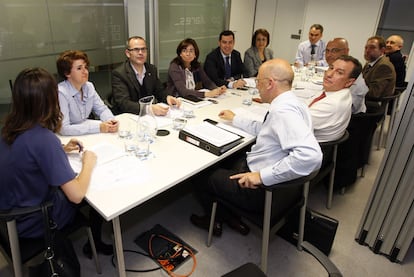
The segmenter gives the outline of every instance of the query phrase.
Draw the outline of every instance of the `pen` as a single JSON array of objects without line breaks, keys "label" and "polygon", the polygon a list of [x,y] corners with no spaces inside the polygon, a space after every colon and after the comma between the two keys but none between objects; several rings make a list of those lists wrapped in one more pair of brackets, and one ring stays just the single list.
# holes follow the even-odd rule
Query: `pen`
[{"label": "pen", "polygon": [[77,144],[79,148],[79,153],[83,152],[83,146],[79,143],[77,143]]}]

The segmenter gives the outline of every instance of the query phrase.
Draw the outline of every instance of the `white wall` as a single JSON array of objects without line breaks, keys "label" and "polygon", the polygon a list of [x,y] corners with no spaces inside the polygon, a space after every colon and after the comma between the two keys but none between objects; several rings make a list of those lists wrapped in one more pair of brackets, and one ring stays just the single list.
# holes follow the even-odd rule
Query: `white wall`
[{"label": "white wall", "polygon": [[[255,28],[263,27],[271,31],[271,47],[275,51],[275,55],[293,62],[295,53],[297,46],[301,41],[306,40],[310,25],[317,23],[322,24],[325,28],[323,39],[327,41],[335,37],[344,37],[349,41],[350,47],[350,54],[354,56],[364,63],[363,54],[364,46],[367,38],[375,34],[383,3],[383,0],[357,0],[337,1],[315,0],[291,0],[287,4],[285,0],[257,0]],[[298,25],[302,32],[301,40],[291,39],[289,34],[297,34]]]},{"label": "white wall", "polygon": [[254,18],[255,14],[254,13],[256,2],[255,0],[232,0],[230,8],[230,20],[229,29],[235,32],[236,41],[235,48],[237,50],[241,53],[243,60],[245,50],[249,48],[251,44],[251,39],[253,31]]},{"label": "white wall", "polygon": [[335,37],[343,37],[348,40],[351,55],[359,59],[363,65],[365,62],[363,55],[364,48],[367,38],[376,34],[376,32],[383,4],[383,0],[350,0],[338,2],[337,1],[315,0],[309,0],[304,25],[304,34],[308,33],[309,26],[314,23],[318,23],[324,25],[324,40],[327,41]]}]

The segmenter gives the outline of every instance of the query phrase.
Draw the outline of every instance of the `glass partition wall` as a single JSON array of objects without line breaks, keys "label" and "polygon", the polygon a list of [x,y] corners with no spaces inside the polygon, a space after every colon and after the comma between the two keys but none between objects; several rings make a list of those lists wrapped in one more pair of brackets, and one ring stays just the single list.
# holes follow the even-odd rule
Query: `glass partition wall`
[{"label": "glass partition wall", "polygon": [[56,74],[56,59],[61,52],[70,49],[84,50],[88,55],[91,63],[90,78],[95,84],[99,93],[104,98],[110,88],[110,71],[111,65],[124,61],[124,46],[126,38],[126,31],[124,9],[124,0],[1,0],[0,5],[0,104],[7,105],[11,100],[11,84],[22,69],[29,67],[43,67],[52,73]]},{"label": "glass partition wall", "polygon": [[218,46],[218,38],[221,31],[228,28],[229,10],[230,0],[201,0],[197,1],[191,0],[156,0],[154,9],[155,15],[155,43],[154,51],[155,49],[154,61],[158,68],[161,80],[166,81],[168,68],[171,61],[176,55],[176,49],[179,42],[186,38],[191,38],[196,41],[200,51],[199,61],[203,63],[207,54],[213,49]]}]

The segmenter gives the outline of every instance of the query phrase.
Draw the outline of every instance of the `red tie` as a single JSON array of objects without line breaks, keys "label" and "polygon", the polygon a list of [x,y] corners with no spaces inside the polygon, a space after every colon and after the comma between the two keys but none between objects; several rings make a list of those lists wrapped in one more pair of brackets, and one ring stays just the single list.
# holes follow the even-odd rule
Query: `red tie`
[{"label": "red tie", "polygon": [[313,100],[308,106],[309,107],[310,107],[316,102],[326,97],[326,96],[325,92],[322,92],[322,94],[314,99]]}]

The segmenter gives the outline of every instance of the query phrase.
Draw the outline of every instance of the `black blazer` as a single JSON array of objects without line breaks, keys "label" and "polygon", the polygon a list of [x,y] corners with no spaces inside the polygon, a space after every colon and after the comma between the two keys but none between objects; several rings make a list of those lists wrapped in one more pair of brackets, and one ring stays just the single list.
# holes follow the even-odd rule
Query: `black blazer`
[{"label": "black blazer", "polygon": [[[226,81],[224,77],[225,75],[225,67],[224,60],[219,47],[216,48],[207,55],[204,65],[204,69],[209,77],[217,86],[228,85],[228,81]],[[240,54],[237,50],[233,50],[231,54],[231,76],[236,80],[242,78],[245,73],[245,69]]]},{"label": "black blazer", "polygon": [[155,66],[151,64],[145,63],[146,72],[144,77],[142,86],[139,84],[134,71],[131,66],[129,60],[128,60],[112,71],[112,103],[116,113],[130,113],[139,114],[140,108],[138,102],[140,98],[147,96],[154,95],[155,99],[154,103],[159,102],[166,102],[167,94],[161,81],[159,80],[157,70]]}]

